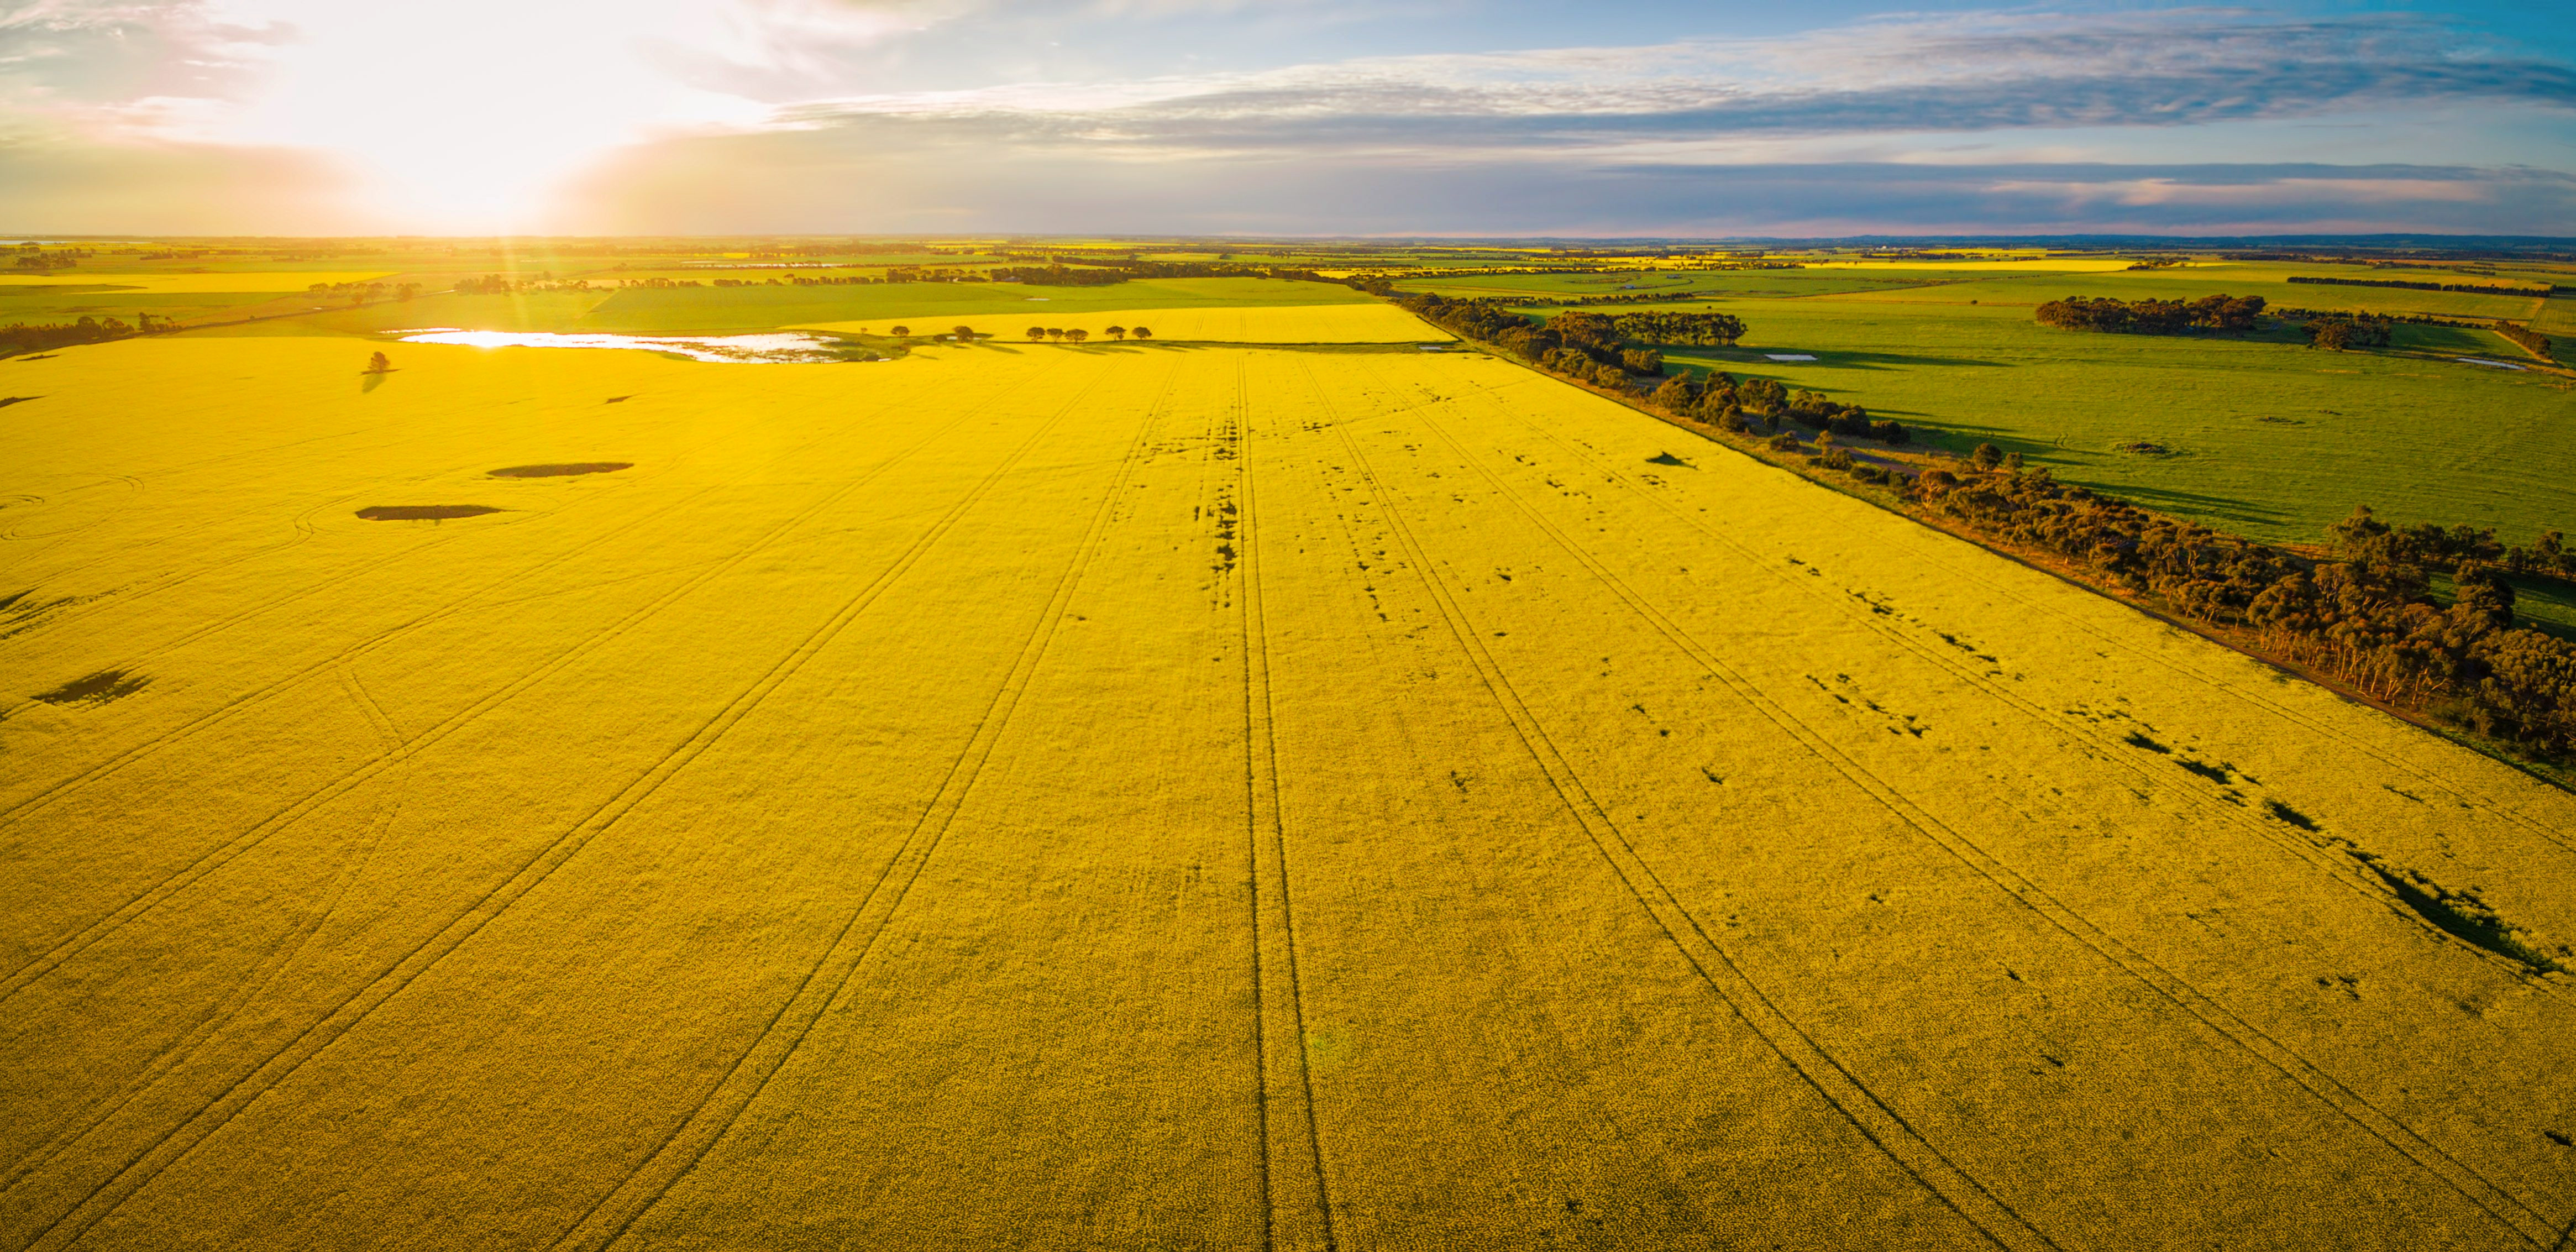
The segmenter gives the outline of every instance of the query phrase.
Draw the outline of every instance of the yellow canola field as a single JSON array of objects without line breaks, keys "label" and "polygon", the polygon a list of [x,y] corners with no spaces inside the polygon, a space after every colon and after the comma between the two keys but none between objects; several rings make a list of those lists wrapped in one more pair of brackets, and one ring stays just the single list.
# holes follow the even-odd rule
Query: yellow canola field
[{"label": "yellow canola field", "polygon": [[1005,342],[1026,341],[1029,328],[1082,329],[1096,341],[1105,341],[1108,327],[1146,325],[1154,340],[1240,344],[1404,343],[1453,341],[1455,337],[1390,305],[1380,303],[1216,308],[1161,308],[1114,311],[1051,312],[1046,302],[1030,301],[1025,308],[1001,314],[939,314],[805,325],[796,329],[883,334],[901,324],[917,335],[945,334],[962,325]]},{"label": "yellow canola field", "polygon": [[367,283],[391,276],[390,271],[332,272],[96,273],[68,271],[41,276],[0,275],[0,284],[14,287],[103,286],[149,294],[285,293],[306,291],[314,284]]},{"label": "yellow canola field", "polygon": [[[2576,987],[2437,929],[2382,873],[2477,897],[2538,952],[2576,935],[2576,804],[2564,793],[2031,571],[1486,356],[1233,350],[971,353],[864,366],[710,366],[627,353],[396,347],[397,373],[367,381],[347,340],[132,341],[0,364],[17,403],[0,429],[0,1002],[0,1242],[10,1247],[973,1248],[2546,1248],[2576,1215]],[[441,522],[365,522],[358,509],[409,504],[500,509]],[[608,473],[496,479],[501,467],[624,462]]]}]

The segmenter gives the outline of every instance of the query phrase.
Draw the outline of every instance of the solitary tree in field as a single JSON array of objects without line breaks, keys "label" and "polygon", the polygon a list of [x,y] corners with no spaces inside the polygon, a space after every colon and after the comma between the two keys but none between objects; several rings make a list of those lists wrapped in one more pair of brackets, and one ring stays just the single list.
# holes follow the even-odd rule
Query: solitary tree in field
[{"label": "solitary tree in field", "polygon": [[963,325],[954,326],[952,332],[956,340],[961,343],[972,343],[976,337],[976,333],[971,327]]},{"label": "solitary tree in field", "polygon": [[1991,471],[2003,463],[2004,455],[2001,450],[1991,443],[1981,443],[1974,451],[1971,458],[1978,469]]},{"label": "solitary tree in field", "polygon": [[1026,333],[1028,338],[1032,341],[1042,341],[1048,336],[1045,328],[1037,326],[1031,326]]},{"label": "solitary tree in field", "polygon": [[1151,331],[1147,327],[1137,326],[1128,329],[1127,334],[1135,339],[1144,340],[1151,338]]},{"label": "solitary tree in field", "polygon": [[1088,340],[1088,331],[1078,328],[1065,331],[1065,338],[1070,342],[1078,344]]},{"label": "solitary tree in field", "polygon": [[1105,328],[1105,332],[1114,340],[1123,340],[1127,334],[1127,330],[1124,326],[1113,325]]},{"label": "solitary tree in field", "polygon": [[909,338],[910,334],[909,327],[902,325],[897,325],[891,328],[892,335],[899,338]]},{"label": "solitary tree in field", "polygon": [[388,373],[391,369],[389,357],[379,350],[371,355],[365,372],[375,374]]}]

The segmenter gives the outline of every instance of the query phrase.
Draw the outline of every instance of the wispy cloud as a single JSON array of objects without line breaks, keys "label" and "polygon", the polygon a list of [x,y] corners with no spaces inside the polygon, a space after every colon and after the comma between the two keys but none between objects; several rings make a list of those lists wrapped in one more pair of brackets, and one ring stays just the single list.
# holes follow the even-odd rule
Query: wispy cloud
[{"label": "wispy cloud", "polygon": [[2543,61],[2475,55],[2437,23],[2397,16],[2283,24],[2200,11],[2103,17],[1996,15],[1876,22],[1781,39],[1358,60],[1269,71],[1098,84],[1017,84],[964,92],[889,94],[818,101],[780,110],[775,125],[812,128],[862,119],[973,126],[994,140],[1224,152],[1316,148],[1468,154],[1480,149],[1580,148],[1695,137],[2126,126],[2161,127],[2322,115],[2369,106],[2477,101],[2576,111],[2576,69]]},{"label": "wispy cloud", "polygon": [[44,105],[120,107],[154,99],[208,99],[238,94],[257,71],[263,51],[292,39],[292,28],[278,22],[252,24],[228,19],[202,0],[136,0],[124,3],[85,3],[78,0],[39,0],[0,8],[0,99],[21,107]]}]

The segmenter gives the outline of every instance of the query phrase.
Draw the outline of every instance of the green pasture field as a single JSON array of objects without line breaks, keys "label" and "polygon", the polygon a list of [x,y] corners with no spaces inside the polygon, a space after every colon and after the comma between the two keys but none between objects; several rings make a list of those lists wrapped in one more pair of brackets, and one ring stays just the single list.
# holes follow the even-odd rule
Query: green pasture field
[{"label": "green pasture field", "polygon": [[[2315,543],[2329,524],[2364,502],[2391,518],[2493,526],[2513,543],[2576,524],[2576,402],[2567,379],[2535,371],[2512,372],[2399,353],[2321,352],[2290,342],[2092,334],[2040,327],[2025,308],[1814,300],[1736,306],[1753,331],[1739,349],[1675,348],[1667,359],[1820,392],[1929,433],[1933,445],[1962,452],[1988,440],[2060,476],[2158,509],[2261,539]],[[2407,326],[2399,345],[2513,361],[2529,358],[2487,331]],[[1770,363],[1765,352],[1813,353],[1813,363]]]},{"label": "green pasture field", "polygon": [[[2214,263],[2179,269],[2096,273],[1950,270],[1731,271],[1704,277],[1760,281],[1911,277],[1923,285],[1826,292],[1810,297],[1653,304],[1654,310],[1724,309],[1745,318],[1752,332],[1738,349],[1672,348],[1666,358],[1680,366],[1774,379],[1905,422],[1938,447],[1962,452],[1988,440],[2070,480],[2228,530],[2276,541],[2311,542],[2359,502],[2393,518],[2493,526],[2515,543],[2552,528],[2576,530],[2576,399],[2565,376],[2479,367],[2446,359],[2463,355],[2532,364],[2526,352],[2485,329],[2401,324],[2388,352],[2317,353],[2286,325],[2242,339],[2105,335],[2053,330],[2032,320],[2034,305],[2070,295],[2187,299],[2225,291],[2295,307],[2441,316],[2530,318],[2542,331],[2576,338],[2576,301],[2286,282],[2292,273],[2492,284],[2545,281],[2545,274],[2473,275],[2342,266]],[[1491,284],[1548,282],[1563,291],[1605,275],[1497,276]],[[1814,363],[1772,363],[1769,352],[1813,353]],[[1558,307],[1534,300],[1522,309],[1545,316]]]},{"label": "green pasture field", "polygon": [[1940,284],[1920,286],[1890,298],[1938,303],[1961,300],[2026,307],[2069,296],[2112,297],[2123,299],[2193,299],[2212,294],[2262,297],[2272,306],[2339,312],[2430,315],[2448,317],[2530,319],[2545,301],[2536,298],[2325,284],[2295,284],[2287,281],[2292,275],[2345,277],[2364,280],[2451,281],[2489,285],[2518,285],[2525,280],[2477,275],[2428,275],[2340,266],[2217,263],[2184,269],[2098,273],[2037,273],[2022,271],[1949,277],[1949,270]]}]

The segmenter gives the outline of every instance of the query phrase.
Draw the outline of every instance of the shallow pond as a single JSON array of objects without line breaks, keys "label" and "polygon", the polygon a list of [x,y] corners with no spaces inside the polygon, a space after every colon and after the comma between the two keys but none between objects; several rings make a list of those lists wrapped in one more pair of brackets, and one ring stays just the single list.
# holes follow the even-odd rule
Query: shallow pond
[{"label": "shallow pond", "polygon": [[622,334],[482,331],[437,328],[396,332],[402,342],[452,344],[489,348],[516,346],[640,350],[678,355],[701,361],[723,363],[812,363],[861,359],[840,339],[798,332],[783,332],[714,336],[635,336]]}]

